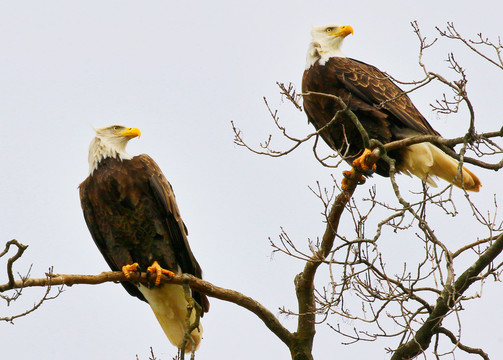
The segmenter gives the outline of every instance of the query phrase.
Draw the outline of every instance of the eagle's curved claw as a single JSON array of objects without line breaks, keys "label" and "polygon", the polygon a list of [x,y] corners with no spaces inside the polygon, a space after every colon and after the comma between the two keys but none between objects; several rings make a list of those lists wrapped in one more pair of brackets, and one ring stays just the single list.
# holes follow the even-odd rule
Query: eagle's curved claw
[{"label": "eagle's curved claw", "polygon": [[134,263],[132,264],[126,265],[122,267],[122,271],[126,278],[129,280],[131,276],[130,272],[140,272],[140,268],[138,263]]},{"label": "eagle's curved claw", "polygon": [[154,286],[158,286],[160,283],[162,274],[166,274],[169,278],[174,277],[176,274],[170,270],[164,269],[159,265],[157,261],[154,261],[154,262],[151,266],[147,268],[147,274],[154,273],[156,274],[155,283],[154,281]]},{"label": "eagle's curved claw", "polygon": [[[353,180],[354,173],[354,169],[352,169],[348,171],[343,171],[343,176],[344,176],[342,180],[341,185],[342,190],[347,191],[353,190],[355,188],[354,184],[355,180]],[[359,178],[361,179],[356,180],[356,184],[360,185],[361,184],[365,183],[366,179],[363,175]]]},{"label": "eagle's curved claw", "polygon": [[365,149],[362,155],[355,159],[352,164],[354,168],[363,173],[366,175],[371,175],[376,169],[376,165],[375,163],[371,164],[368,164],[368,156],[372,155],[372,150],[368,149]]}]

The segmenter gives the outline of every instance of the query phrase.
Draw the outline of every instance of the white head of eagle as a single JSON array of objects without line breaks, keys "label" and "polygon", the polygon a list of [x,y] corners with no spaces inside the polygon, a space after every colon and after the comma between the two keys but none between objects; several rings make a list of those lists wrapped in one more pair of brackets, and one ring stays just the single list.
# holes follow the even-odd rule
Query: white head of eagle
[{"label": "white head of eagle", "polygon": [[334,24],[329,25],[319,26],[313,26],[311,31],[312,41],[309,45],[306,62],[306,69],[308,69],[319,60],[321,65],[324,65],[327,60],[332,57],[347,57],[342,53],[341,49],[344,38],[350,34],[353,34],[353,28],[348,25],[341,26]]},{"label": "white head of eagle", "polygon": [[108,157],[118,158],[121,160],[129,160],[133,157],[126,152],[126,146],[129,140],[133,138],[142,136],[140,130],[136,128],[127,127],[120,125],[111,125],[113,126],[99,127],[94,127],[96,133],[96,137],[91,142],[89,150],[89,155],[88,159],[89,163],[89,171],[91,176],[98,166],[101,160]]}]

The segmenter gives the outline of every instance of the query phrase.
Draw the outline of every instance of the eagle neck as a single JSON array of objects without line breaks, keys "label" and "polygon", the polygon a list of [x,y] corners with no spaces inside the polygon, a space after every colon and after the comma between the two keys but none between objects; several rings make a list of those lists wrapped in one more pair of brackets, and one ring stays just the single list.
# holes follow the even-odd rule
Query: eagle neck
[{"label": "eagle neck", "polygon": [[90,145],[89,152],[88,160],[89,164],[89,172],[91,176],[96,169],[97,169],[102,160],[109,158],[115,158],[121,161],[124,160],[129,160],[133,157],[125,151],[127,141],[123,143],[115,143],[115,144],[107,142],[106,140],[97,136],[93,140]]},{"label": "eagle neck", "polygon": [[329,59],[333,57],[337,57],[346,58],[346,57],[340,49],[340,47],[324,47],[319,43],[314,41],[309,44],[306,60],[306,70],[310,68],[318,62],[322,67]]}]

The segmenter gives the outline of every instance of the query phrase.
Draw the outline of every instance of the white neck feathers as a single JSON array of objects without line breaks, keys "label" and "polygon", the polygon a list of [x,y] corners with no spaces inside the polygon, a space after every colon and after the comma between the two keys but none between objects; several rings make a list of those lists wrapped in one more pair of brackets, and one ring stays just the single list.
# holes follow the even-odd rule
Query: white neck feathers
[{"label": "white neck feathers", "polygon": [[346,57],[341,50],[339,46],[323,46],[319,43],[313,40],[309,45],[306,60],[306,69],[308,69],[312,66],[318,61],[320,65],[324,65],[328,60],[333,57],[341,57],[345,58]]},{"label": "white neck feathers", "polygon": [[122,138],[108,138],[102,137],[97,135],[91,142],[89,149],[89,154],[88,158],[89,164],[89,172],[91,176],[95,170],[96,170],[102,160],[109,157],[113,158],[117,158],[121,160],[128,160],[133,157],[127,153],[125,149],[128,139]]}]

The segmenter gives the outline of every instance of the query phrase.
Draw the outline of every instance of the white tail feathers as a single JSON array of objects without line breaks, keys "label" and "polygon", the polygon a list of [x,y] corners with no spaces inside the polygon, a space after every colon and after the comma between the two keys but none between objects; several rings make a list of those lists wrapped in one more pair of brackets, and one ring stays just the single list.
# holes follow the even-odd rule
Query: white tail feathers
[{"label": "white tail feathers", "polygon": [[464,167],[462,169],[462,176],[458,172],[459,162],[454,159],[435,146],[430,143],[419,143],[408,146],[408,151],[404,151],[401,167],[398,170],[409,175],[412,174],[425,181],[433,187],[437,186],[432,177],[439,177],[456,186],[462,188],[464,183],[464,188],[468,191],[478,192],[481,185],[480,179],[470,171]]},{"label": "white tail feathers", "polygon": [[[179,285],[169,284],[164,284],[160,287],[148,289],[147,287],[140,285],[139,289],[146,299],[151,307],[157,319],[169,340],[174,345],[180,348],[182,344],[185,332],[185,328],[187,309],[187,300],[186,300],[183,287]],[[193,341],[193,343],[190,338],[186,343],[185,352],[190,352],[197,349],[201,340],[202,334],[202,327],[200,324],[198,329],[193,330],[190,335]],[[193,310],[190,321],[192,324],[195,320],[195,310]]]}]

